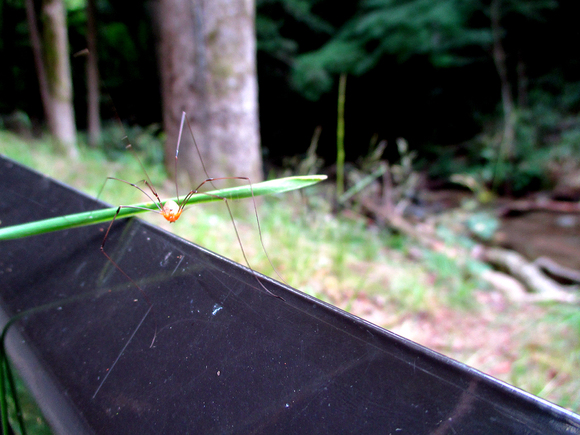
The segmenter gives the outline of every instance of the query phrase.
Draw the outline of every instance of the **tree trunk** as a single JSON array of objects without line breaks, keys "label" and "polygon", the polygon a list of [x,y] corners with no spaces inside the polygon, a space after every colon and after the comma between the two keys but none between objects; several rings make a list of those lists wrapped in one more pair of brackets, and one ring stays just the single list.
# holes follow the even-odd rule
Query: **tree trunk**
[{"label": "tree trunk", "polygon": [[42,45],[37,23],[36,13],[34,7],[34,0],[25,0],[26,13],[30,36],[31,46],[36,70],[39,83],[39,89],[41,96],[41,100],[45,114],[49,111],[49,88],[43,60]]},{"label": "tree trunk", "polygon": [[88,142],[90,147],[96,147],[100,141],[101,131],[101,127],[99,107],[99,98],[100,100],[97,46],[96,13],[95,0],[88,0],[87,5],[87,42],[88,54],[86,68],[87,92]]},{"label": "tree trunk", "polygon": [[[210,177],[227,177],[238,176],[249,177],[254,184],[262,179],[262,166],[259,144],[259,128],[257,100],[256,45],[254,21],[254,2],[241,0],[160,0],[159,20],[160,38],[159,54],[162,83],[163,117],[167,138],[165,155],[168,169],[173,172],[181,115],[184,110],[192,124],[195,137],[208,173]],[[191,184],[194,188],[207,177],[191,140],[191,136],[186,125],[183,134],[179,156],[180,166],[186,167]]]},{"label": "tree trunk", "polygon": [[61,0],[43,0],[42,7],[43,34],[44,38],[42,42],[38,31],[33,1],[26,0],[27,17],[30,31],[31,42],[39,80],[40,91],[46,118],[51,134],[58,145],[64,148],[70,158],[75,159],[79,156],[76,146],[76,128],[74,122],[74,113],[72,99],[72,81],[70,67],[66,17],[64,6]]}]

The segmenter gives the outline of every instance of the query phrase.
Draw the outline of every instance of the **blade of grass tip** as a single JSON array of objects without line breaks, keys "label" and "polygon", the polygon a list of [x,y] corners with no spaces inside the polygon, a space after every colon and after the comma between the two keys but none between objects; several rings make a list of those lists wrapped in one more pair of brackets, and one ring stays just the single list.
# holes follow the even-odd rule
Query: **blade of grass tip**
[{"label": "blade of grass tip", "polygon": [[8,322],[4,327],[1,334],[0,339],[0,409],[2,433],[3,434],[11,433],[9,431],[7,395],[7,382],[6,375],[4,367],[7,358],[5,346],[5,338],[10,322],[9,320]]},{"label": "blade of grass tip", "polygon": [[[7,400],[8,388],[10,388],[12,395],[15,408],[15,413],[20,429],[20,433],[25,435],[27,433],[21,406],[18,398],[16,385],[6,349],[6,343],[7,335],[11,326],[19,320],[32,314],[62,305],[63,300],[58,300],[47,304],[35,307],[19,313],[11,317],[4,326],[0,335],[0,404],[2,419],[2,434],[7,433],[13,433],[13,431],[8,431],[10,424],[8,418],[9,413]],[[80,294],[79,299],[84,297]]]},{"label": "blade of grass tip", "polygon": [[241,199],[256,196],[277,194],[310,186],[326,179],[326,175],[314,175],[310,176],[298,176],[281,178],[267,181],[251,185],[246,185],[223,189],[216,191],[206,192],[213,197],[209,198],[204,195],[193,195],[191,199],[187,202],[188,205],[199,202],[217,201],[224,197],[228,199]]},{"label": "blade of grass tip", "polygon": [[0,336],[0,402],[2,425],[3,433],[12,433],[12,432],[9,420],[8,399],[8,394],[11,394],[15,408],[16,417],[22,434],[25,434],[23,418],[12,373],[10,369],[8,357],[6,349],[6,336],[9,328],[19,316],[18,315],[9,320],[5,325]]},{"label": "blade of grass tip", "polygon": [[15,379],[12,370],[10,366],[10,362],[6,354],[5,354],[3,359],[8,385],[12,399],[14,408],[14,415],[19,427],[21,434],[26,435],[27,432],[25,427],[23,414],[22,409],[18,395]]},{"label": "blade of grass tip", "polygon": [[[118,207],[108,208],[62,216],[23,224],[0,228],[0,240],[16,239],[45,233],[101,223],[111,221],[117,212]],[[289,177],[271,180],[251,185],[246,185],[207,192],[207,195],[201,194],[192,196],[186,205],[198,203],[217,201],[224,197],[228,199],[241,199],[251,197],[281,193],[310,186],[326,179],[326,175],[312,175],[310,176],[301,176]],[[120,209],[116,219],[128,218],[138,214],[158,209],[153,202],[136,204]]]},{"label": "blade of grass tip", "polygon": [[344,113],[345,109],[345,99],[347,75],[344,73],[340,75],[339,82],[338,104],[337,113],[337,161],[336,165],[337,169],[336,180],[336,197],[339,198],[344,192],[344,174],[345,152],[344,144],[345,126],[345,117]]},{"label": "blade of grass tip", "polygon": [[2,433],[5,434],[9,433],[8,411],[7,400],[6,394],[7,394],[6,384],[7,382],[5,378],[4,362],[6,357],[4,353],[4,349],[1,350],[0,357],[0,408],[2,428]]}]

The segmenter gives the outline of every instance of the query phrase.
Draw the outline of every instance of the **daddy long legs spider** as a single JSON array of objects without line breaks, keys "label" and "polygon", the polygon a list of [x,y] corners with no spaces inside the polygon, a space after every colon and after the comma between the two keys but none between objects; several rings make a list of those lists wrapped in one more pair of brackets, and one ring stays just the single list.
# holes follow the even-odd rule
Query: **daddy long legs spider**
[{"label": "daddy long legs spider", "polygon": [[[260,242],[267,259],[277,275],[280,276],[274,267],[265,248],[264,242],[251,180],[247,177],[237,176],[211,178],[207,172],[193,133],[189,120],[184,111],[182,115],[175,156],[175,185],[177,201],[170,200],[162,201],[139,158],[130,143],[125,147],[132,152],[145,174],[145,179],[141,181],[147,187],[143,188],[134,183],[114,177],[107,177],[106,181],[115,180],[124,183],[137,189],[145,195],[157,208],[151,209],[128,205],[120,205],[106,231],[100,249],[107,259],[138,289],[149,306],[149,311],[154,315],[151,301],[144,290],[121,268],[105,250],[105,246],[111,229],[121,209],[126,208],[138,208],[154,212],[162,216],[170,223],[175,223],[184,211],[188,201],[193,195],[207,195],[223,201],[226,206],[233,228],[245,262],[248,267],[253,274],[256,281],[263,290],[268,294],[279,299],[284,299],[268,290],[264,284],[260,281],[255,271],[251,266],[244,249],[240,236],[228,199],[218,195],[199,191],[204,185],[209,184],[215,188],[214,181],[227,180],[240,180],[248,183],[251,193]],[[200,183],[196,188],[190,191],[181,200],[179,196],[177,178],[177,165],[182,134],[186,123],[191,134],[192,140],[204,171],[207,178]],[[155,332],[150,346],[152,347],[157,336],[157,324],[155,324]]]}]

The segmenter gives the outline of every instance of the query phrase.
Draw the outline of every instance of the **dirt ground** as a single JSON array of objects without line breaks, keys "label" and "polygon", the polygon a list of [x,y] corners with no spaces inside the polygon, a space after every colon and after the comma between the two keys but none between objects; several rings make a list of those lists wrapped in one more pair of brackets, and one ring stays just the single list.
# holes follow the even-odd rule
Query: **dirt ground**
[{"label": "dirt ground", "polygon": [[475,310],[461,310],[440,306],[428,311],[409,314],[397,312],[397,308],[385,303],[380,296],[368,296],[361,292],[355,300],[333,301],[336,305],[356,315],[408,339],[461,362],[503,381],[578,413],[580,412],[580,376],[575,368],[578,358],[579,338],[574,328],[549,315],[554,312],[553,307],[530,304],[518,304],[510,301],[499,291],[483,290],[474,292],[477,305]]}]

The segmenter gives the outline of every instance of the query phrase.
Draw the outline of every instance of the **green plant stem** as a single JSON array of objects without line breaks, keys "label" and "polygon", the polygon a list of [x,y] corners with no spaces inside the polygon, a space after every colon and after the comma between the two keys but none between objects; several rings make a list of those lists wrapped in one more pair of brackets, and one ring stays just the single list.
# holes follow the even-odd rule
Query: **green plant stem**
[{"label": "green plant stem", "polygon": [[[8,227],[0,228],[0,240],[14,239],[83,226],[96,224],[113,220],[118,209],[117,219],[126,218],[148,211],[158,211],[156,203],[149,202],[125,206],[123,208],[115,207],[62,216]],[[233,200],[264,195],[280,193],[309,186],[326,179],[326,175],[314,175],[310,176],[301,176],[289,177],[266,181],[261,183],[217,190],[194,195],[187,201],[187,205],[199,203],[218,201],[224,199]],[[178,203],[177,198],[172,199]]]},{"label": "green plant stem", "polygon": [[337,136],[337,166],[336,195],[338,200],[344,192],[344,164],[345,160],[344,139],[345,125],[344,116],[346,81],[347,76],[344,73],[340,75],[339,83],[338,102]]}]

